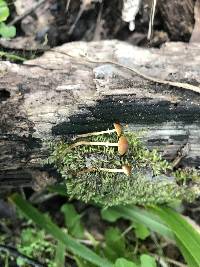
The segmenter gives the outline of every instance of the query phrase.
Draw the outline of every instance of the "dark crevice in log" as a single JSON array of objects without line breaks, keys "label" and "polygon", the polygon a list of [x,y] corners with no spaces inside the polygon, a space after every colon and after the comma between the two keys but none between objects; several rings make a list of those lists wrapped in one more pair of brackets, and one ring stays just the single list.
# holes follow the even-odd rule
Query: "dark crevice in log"
[{"label": "dark crevice in log", "polygon": [[0,189],[8,188],[23,187],[31,187],[32,185],[33,178],[30,172],[26,171],[26,169],[17,169],[13,171],[11,170],[2,171],[0,174]]},{"label": "dark crevice in log", "polygon": [[4,89],[2,90],[0,90],[0,103],[7,100],[10,96],[10,92]]},{"label": "dark crevice in log", "polygon": [[181,40],[188,41],[191,35],[194,24],[194,5],[195,1],[193,0],[158,0],[157,3],[158,9],[160,13],[160,17],[162,18],[163,22],[163,24],[165,27],[170,36],[171,40],[176,41]]},{"label": "dark crevice in log", "polygon": [[81,133],[92,131],[102,130],[111,127],[113,122],[120,121],[125,123],[146,124],[153,125],[162,123],[170,121],[175,121],[186,124],[189,123],[198,123],[200,126],[200,110],[199,106],[191,105],[187,105],[187,109],[183,104],[175,105],[168,101],[160,101],[156,102],[152,99],[133,99],[130,97],[123,98],[122,94],[118,99],[116,96],[114,101],[112,97],[107,97],[102,100],[98,101],[95,107],[91,106],[81,112],[79,112],[75,115],[69,117],[69,122],[65,122],[58,124],[52,128],[52,135],[63,135]]}]

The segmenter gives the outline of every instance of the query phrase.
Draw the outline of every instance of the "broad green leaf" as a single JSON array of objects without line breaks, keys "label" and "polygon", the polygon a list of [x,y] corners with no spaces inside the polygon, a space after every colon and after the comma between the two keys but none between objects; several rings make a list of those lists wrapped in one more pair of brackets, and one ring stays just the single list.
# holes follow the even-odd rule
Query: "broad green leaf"
[{"label": "broad green leaf", "polygon": [[137,265],[133,262],[129,261],[124,258],[118,258],[115,263],[114,267],[140,267]]},{"label": "broad green leaf", "polygon": [[66,185],[62,184],[55,184],[57,185],[52,185],[48,187],[48,189],[50,192],[54,192],[57,193],[62,196],[67,196],[67,192]]},{"label": "broad green leaf", "polygon": [[71,204],[65,204],[61,207],[61,211],[64,213],[65,219],[65,223],[68,229],[69,233],[73,236],[77,238],[82,238],[84,234],[84,230],[83,226],[80,221],[81,215],[78,214],[75,209],[73,205]]},{"label": "broad green leaf", "polygon": [[30,219],[43,229],[50,234],[56,239],[61,242],[65,245],[66,249],[88,261],[98,266],[111,267],[112,267],[112,263],[105,259],[101,257],[85,246],[76,241],[76,240],[69,235],[63,232],[57,225],[52,222],[50,218],[48,218],[31,205],[18,194],[14,194],[10,199],[25,215],[26,217]]},{"label": "broad green leaf", "polygon": [[17,257],[16,262],[18,267],[19,266],[25,266],[26,263],[24,259],[20,257]]},{"label": "broad green leaf", "polygon": [[199,267],[194,259],[188,251],[182,244],[180,240],[179,241],[177,238],[176,243],[180,250],[185,260],[188,264],[189,267]]},{"label": "broad green leaf", "polygon": [[140,256],[141,266],[142,267],[157,267],[157,265],[155,259],[153,257],[146,254],[144,254]]},{"label": "broad green leaf", "polygon": [[142,223],[133,223],[133,225],[135,229],[134,229],[136,237],[142,240],[145,240],[150,234],[150,233],[147,227]]},{"label": "broad green leaf", "polygon": [[115,260],[120,257],[123,257],[125,253],[125,239],[121,232],[118,228],[110,227],[106,230],[105,235],[105,237],[106,245],[104,250],[105,254],[109,259],[114,260]]},{"label": "broad green leaf", "polygon": [[65,245],[61,242],[59,240],[56,248],[56,252],[55,261],[56,266],[63,267],[65,266]]},{"label": "broad green leaf", "polygon": [[117,206],[119,207],[115,207],[109,208],[107,212],[114,212],[115,216],[120,215],[118,216],[132,221],[135,222],[144,224],[147,227],[152,231],[154,231],[162,235],[163,236],[168,238],[174,240],[174,236],[172,231],[161,221],[161,219],[150,211],[147,211],[141,208],[138,208],[134,206]]},{"label": "broad green leaf", "polygon": [[7,3],[6,2],[1,0],[0,3],[0,22],[4,21],[8,18],[9,14],[9,8],[7,7]]},{"label": "broad green leaf", "polygon": [[16,28],[13,26],[7,26],[5,23],[1,22],[0,25],[0,35],[5,38],[10,38],[15,37],[16,33]]},{"label": "broad green leaf", "polygon": [[74,259],[75,260],[78,267],[94,267],[94,265],[90,263],[87,261],[86,261],[83,259],[79,257],[75,256]]},{"label": "broad green leaf", "polygon": [[121,217],[123,217],[118,213],[120,212],[116,212],[114,209],[110,208],[105,208],[101,209],[101,215],[102,219],[107,221],[110,222],[114,222]]},{"label": "broad green leaf", "polygon": [[[173,210],[169,208],[163,207],[164,208],[156,207],[155,207],[151,209],[153,209],[167,225],[171,228],[175,235],[178,241],[178,244],[181,244],[180,248],[184,256],[186,256],[185,259],[187,261],[190,254],[191,261],[195,261],[197,266],[200,266],[200,234],[196,231],[194,227],[185,220],[183,216]],[[194,267],[194,265],[192,266],[190,267]]]}]

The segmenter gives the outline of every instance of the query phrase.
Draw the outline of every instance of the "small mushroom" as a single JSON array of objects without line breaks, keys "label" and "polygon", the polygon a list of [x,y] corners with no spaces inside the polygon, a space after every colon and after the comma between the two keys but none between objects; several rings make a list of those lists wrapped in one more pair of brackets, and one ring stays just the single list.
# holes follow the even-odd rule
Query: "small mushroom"
[{"label": "small mushroom", "polygon": [[130,165],[122,165],[122,168],[120,169],[113,169],[103,168],[99,168],[98,170],[107,172],[118,173],[124,173],[128,176],[132,175],[131,174],[132,168]]},{"label": "small mushroom", "polygon": [[118,151],[120,155],[124,155],[128,150],[128,142],[126,137],[125,136],[121,136],[119,139],[118,144]]},{"label": "small mushroom", "polygon": [[118,123],[114,123],[113,126],[114,124],[114,129],[110,130],[109,129],[104,131],[94,132],[88,133],[77,135],[74,139],[86,137],[99,135],[103,134],[107,134],[108,132],[108,134],[116,132],[118,136],[120,136],[122,132],[122,126]]},{"label": "small mushroom", "polygon": [[122,133],[122,128],[121,124],[117,123],[115,123],[113,124],[115,129],[114,129],[116,132],[118,136],[119,137]]},{"label": "small mushroom", "polygon": [[127,152],[128,148],[128,142],[126,137],[125,136],[121,136],[119,139],[118,143],[102,142],[95,142],[87,141],[83,140],[75,143],[70,146],[71,149],[76,147],[79,146],[83,145],[98,146],[115,147],[115,146],[118,147],[118,151],[120,155],[124,155]]}]

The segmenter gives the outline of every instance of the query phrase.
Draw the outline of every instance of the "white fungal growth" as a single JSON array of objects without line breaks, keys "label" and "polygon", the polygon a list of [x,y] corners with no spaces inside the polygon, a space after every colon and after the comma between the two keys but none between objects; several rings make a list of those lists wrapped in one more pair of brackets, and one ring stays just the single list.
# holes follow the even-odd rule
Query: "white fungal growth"
[{"label": "white fungal growth", "polygon": [[129,23],[129,30],[132,31],[135,29],[135,18],[139,10],[142,0],[123,0],[122,18],[122,20]]}]

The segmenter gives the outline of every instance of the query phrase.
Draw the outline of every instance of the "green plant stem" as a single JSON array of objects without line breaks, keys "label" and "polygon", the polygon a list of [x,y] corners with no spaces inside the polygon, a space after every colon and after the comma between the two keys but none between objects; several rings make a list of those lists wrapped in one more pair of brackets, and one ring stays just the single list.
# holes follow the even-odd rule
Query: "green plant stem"
[{"label": "green plant stem", "polygon": [[5,57],[9,59],[10,60],[18,61],[22,61],[22,62],[26,60],[27,59],[20,56],[16,56],[18,55],[8,53],[3,51],[0,51],[0,57],[4,56]]},{"label": "green plant stem", "polygon": [[53,222],[49,217],[45,216],[41,213],[35,208],[31,205],[19,195],[15,194],[10,197],[11,201],[23,212],[26,217],[34,221],[39,227],[43,228],[46,232],[51,234],[54,238],[61,242],[66,248],[68,250],[78,256],[92,263],[97,266],[110,267],[112,267],[112,263],[106,259],[104,258],[103,258],[87,247],[79,243],[76,239],[72,238],[69,234],[65,233],[55,224]]}]

